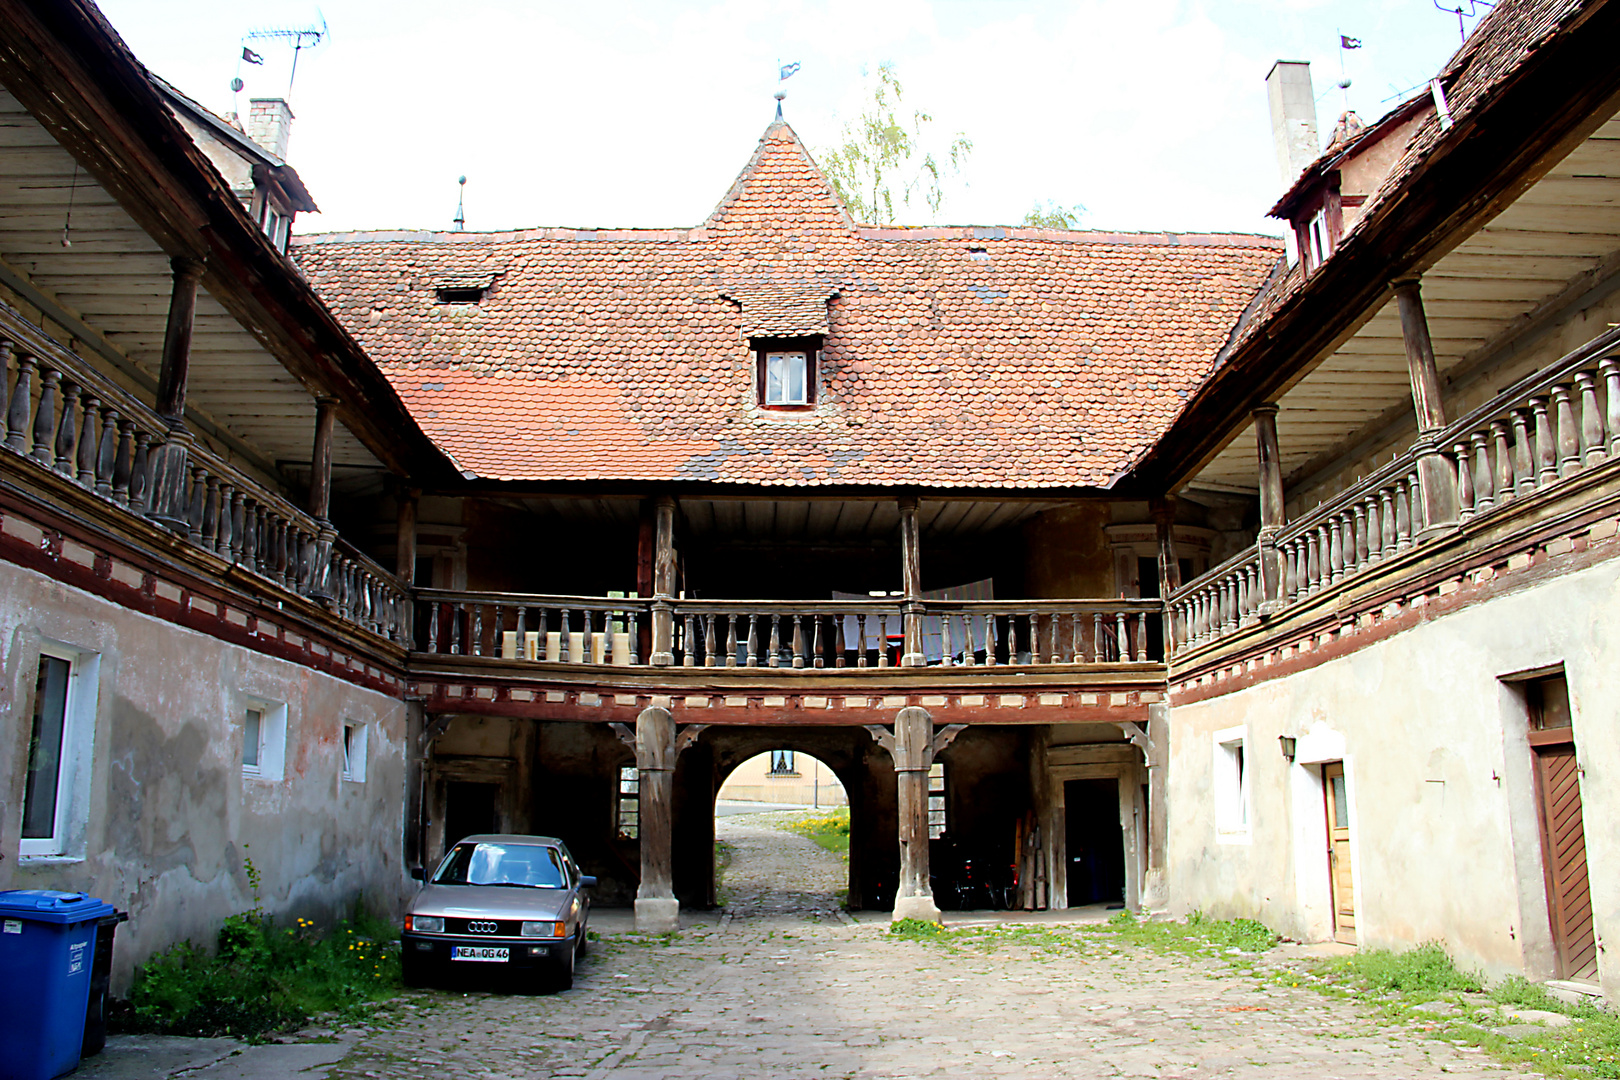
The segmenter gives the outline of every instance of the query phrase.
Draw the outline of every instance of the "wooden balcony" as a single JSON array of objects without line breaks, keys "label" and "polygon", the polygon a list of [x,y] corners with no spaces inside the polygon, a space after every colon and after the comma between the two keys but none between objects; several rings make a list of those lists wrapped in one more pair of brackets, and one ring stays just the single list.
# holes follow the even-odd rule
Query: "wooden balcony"
[{"label": "wooden balcony", "polygon": [[[1620,330],[1610,330],[1489,401],[1425,441],[1444,456],[1442,505],[1455,506],[1455,520],[1423,521],[1418,446],[1408,451],[1277,532],[1272,553],[1253,546],[1181,587],[1170,596],[1172,685],[1206,685],[1289,662],[1324,648],[1345,649],[1360,635],[1392,632],[1419,615],[1426,617],[1509,587],[1515,574],[1545,575],[1560,559],[1574,566],[1613,555],[1614,519],[1620,507]],[[1262,558],[1276,558],[1277,596],[1264,596]]]},{"label": "wooden balcony", "polygon": [[[651,701],[669,701],[695,721],[735,723],[862,724],[910,704],[928,708],[939,722],[1141,722],[1149,705],[1161,700],[1166,668],[1152,659],[1163,610],[1158,600],[906,601],[898,598],[830,601],[637,599],[424,590],[414,592],[416,641],[408,662],[417,691],[429,699],[429,709],[628,721]],[[649,661],[660,620],[671,640],[668,664]]]}]

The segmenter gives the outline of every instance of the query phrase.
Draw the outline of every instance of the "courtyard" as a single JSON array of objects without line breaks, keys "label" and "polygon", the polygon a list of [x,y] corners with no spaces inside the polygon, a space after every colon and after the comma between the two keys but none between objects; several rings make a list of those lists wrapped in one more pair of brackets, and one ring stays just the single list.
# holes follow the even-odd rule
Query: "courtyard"
[{"label": "courtyard", "polygon": [[1476,1050],[1429,1038],[1408,1024],[1381,1023],[1368,1007],[1284,983],[1286,946],[1253,967],[1224,952],[1207,956],[1164,953],[1108,932],[1105,911],[1072,913],[1068,922],[1002,922],[1000,917],[949,916],[964,936],[915,941],[891,934],[885,917],[843,915],[833,898],[845,874],[842,860],[805,839],[746,817],[727,817],[717,823],[718,839],[730,847],[721,913],[696,917],[675,936],[636,936],[618,911],[596,913],[601,938],[567,994],[503,995],[455,989],[415,994],[395,1004],[388,1021],[362,1033],[329,1075],[338,1078],[409,1077],[918,1077],[947,1076],[1114,1077],[1432,1077],[1481,1073],[1514,1076]]}]

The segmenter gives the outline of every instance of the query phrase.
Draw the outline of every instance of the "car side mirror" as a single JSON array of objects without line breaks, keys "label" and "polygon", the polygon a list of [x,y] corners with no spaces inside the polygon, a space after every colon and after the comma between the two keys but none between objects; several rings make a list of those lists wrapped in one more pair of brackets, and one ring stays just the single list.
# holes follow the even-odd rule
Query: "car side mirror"
[{"label": "car side mirror", "polygon": [[409,868],[409,874],[411,878],[420,881],[425,879],[425,871],[424,867],[418,866],[413,866]]},{"label": "car side mirror", "polygon": [[597,877],[592,875],[581,875],[579,882],[580,888],[588,888],[595,887],[598,883]]}]

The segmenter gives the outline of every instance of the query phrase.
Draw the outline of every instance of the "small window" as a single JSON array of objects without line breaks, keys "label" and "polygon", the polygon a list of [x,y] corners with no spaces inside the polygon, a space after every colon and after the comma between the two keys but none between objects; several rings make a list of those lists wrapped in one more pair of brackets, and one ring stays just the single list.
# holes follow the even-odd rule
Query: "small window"
[{"label": "small window", "polygon": [[1528,680],[1525,685],[1526,700],[1530,715],[1531,730],[1550,730],[1573,727],[1567,680],[1563,675]]},{"label": "small window", "polygon": [[795,756],[794,751],[788,750],[771,751],[769,774],[773,776],[794,776],[798,775],[795,763]]},{"label": "small window", "polygon": [[808,403],[807,384],[808,355],[803,352],[774,352],[766,354],[766,395],[765,404],[769,406],[801,406]]},{"label": "small window", "polygon": [[287,711],[285,705],[249,697],[244,701],[238,714],[242,739],[241,759],[243,777],[266,782],[282,780]]},{"label": "small window", "polygon": [[83,820],[88,792],[89,745],[93,728],[97,657],[57,646],[42,646],[33,699],[24,788],[20,856],[66,856]]},{"label": "small window", "polygon": [[639,835],[639,774],[636,767],[620,767],[616,800],[617,816],[617,836],[622,839],[637,839]]},{"label": "small window", "polygon": [[1213,787],[1217,836],[1224,841],[1246,841],[1250,832],[1250,782],[1246,751],[1246,732],[1242,727],[1216,732],[1215,740]]},{"label": "small window", "polygon": [[438,302],[446,304],[479,304],[485,295],[485,288],[477,286],[441,286],[436,289],[436,294]]},{"label": "small window", "polygon": [[930,839],[940,838],[946,831],[945,764],[937,762],[930,766],[929,777],[928,816],[928,830]]},{"label": "small window", "polygon": [[354,782],[364,782],[366,775],[367,741],[368,729],[364,724],[356,722],[345,722],[343,729],[343,764],[342,779]]}]

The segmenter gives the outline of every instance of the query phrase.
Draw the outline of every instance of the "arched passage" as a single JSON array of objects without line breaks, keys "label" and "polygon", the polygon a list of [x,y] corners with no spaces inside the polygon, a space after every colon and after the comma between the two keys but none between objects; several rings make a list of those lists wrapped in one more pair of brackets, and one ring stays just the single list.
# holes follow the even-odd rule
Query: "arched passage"
[{"label": "arched passage", "polygon": [[[833,917],[848,890],[847,835],[839,837],[836,829],[818,838],[796,831],[791,821],[827,821],[842,817],[848,829],[847,796],[836,773],[811,754],[788,748],[776,748],[744,760],[720,779],[715,818],[717,888],[726,910],[738,918],[789,916]],[[824,843],[832,840],[835,849],[842,843],[843,851],[828,850]]]}]

